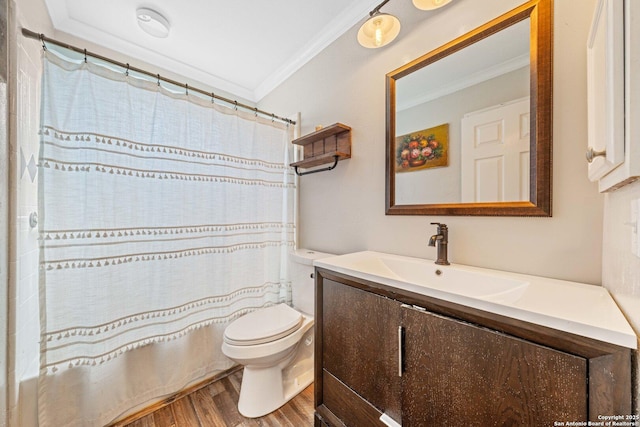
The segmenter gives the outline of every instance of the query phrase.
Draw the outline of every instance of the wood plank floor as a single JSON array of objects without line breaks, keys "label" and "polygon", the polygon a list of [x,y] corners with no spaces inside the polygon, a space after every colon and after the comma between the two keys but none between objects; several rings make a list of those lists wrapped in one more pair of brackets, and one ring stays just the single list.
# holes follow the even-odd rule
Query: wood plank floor
[{"label": "wood plank floor", "polygon": [[278,410],[262,418],[252,419],[246,418],[238,413],[237,406],[242,375],[242,369],[226,377],[212,383],[142,418],[127,425],[126,427],[238,427],[262,426],[275,427],[304,427],[313,425],[313,385],[309,386],[301,393]]}]

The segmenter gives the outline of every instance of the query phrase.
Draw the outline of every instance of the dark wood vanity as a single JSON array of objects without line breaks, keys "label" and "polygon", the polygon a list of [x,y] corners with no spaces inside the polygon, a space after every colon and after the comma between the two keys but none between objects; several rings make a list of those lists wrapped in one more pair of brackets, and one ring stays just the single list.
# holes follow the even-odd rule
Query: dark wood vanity
[{"label": "dark wood vanity", "polygon": [[315,426],[385,426],[378,418],[384,413],[403,426],[553,426],[555,422],[598,421],[598,415],[623,415],[631,413],[631,353],[630,349],[377,283],[316,267]]}]

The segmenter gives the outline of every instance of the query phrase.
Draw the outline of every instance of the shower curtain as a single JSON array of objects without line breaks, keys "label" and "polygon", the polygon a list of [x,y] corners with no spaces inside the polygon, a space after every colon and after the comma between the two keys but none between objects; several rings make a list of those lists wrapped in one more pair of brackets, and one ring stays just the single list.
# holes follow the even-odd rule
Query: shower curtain
[{"label": "shower curtain", "polygon": [[251,310],[287,300],[290,291],[286,256],[294,244],[293,197],[296,183],[289,165],[291,132],[288,126],[185,93],[176,94],[155,83],[133,78],[126,73],[83,61],[76,64],[45,50],[39,169],[41,344],[39,391],[39,420],[41,426],[102,426],[134,408],[233,366],[220,352],[223,330],[229,322]]}]

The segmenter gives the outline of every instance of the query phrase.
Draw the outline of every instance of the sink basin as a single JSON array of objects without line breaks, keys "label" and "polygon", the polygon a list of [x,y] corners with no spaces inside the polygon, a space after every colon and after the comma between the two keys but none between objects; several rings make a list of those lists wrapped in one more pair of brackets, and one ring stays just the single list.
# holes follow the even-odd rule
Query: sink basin
[{"label": "sink basin", "polygon": [[431,261],[425,261],[417,259],[396,258],[382,256],[378,259],[385,267],[399,279],[414,284],[474,298],[487,299],[494,301],[512,301],[520,297],[528,285],[527,281],[474,271],[470,267],[454,266],[444,266],[436,265]]},{"label": "sink basin", "polygon": [[638,346],[637,336],[624,317],[612,297],[604,287],[530,275],[456,264],[441,267],[430,260],[371,251],[364,251],[314,260],[314,266],[336,273],[363,280],[368,283],[410,292],[543,326],[634,349]]}]

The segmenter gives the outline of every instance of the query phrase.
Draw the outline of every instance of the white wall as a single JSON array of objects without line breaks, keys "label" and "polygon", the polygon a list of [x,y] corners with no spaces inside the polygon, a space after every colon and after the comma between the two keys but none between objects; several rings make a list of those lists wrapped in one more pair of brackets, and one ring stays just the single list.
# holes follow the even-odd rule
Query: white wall
[{"label": "white wall", "polygon": [[300,227],[301,245],[334,253],[343,253],[367,249],[435,259],[435,249],[427,247],[428,238],[436,229],[428,223],[436,221],[448,223],[450,232],[450,258],[454,262],[596,284],[601,284],[601,258],[603,197],[587,179],[584,157],[586,134],[586,61],[585,46],[595,0],[562,0],[555,3],[553,199],[553,218],[433,217],[385,216],[385,74],[522,3],[521,0],[488,0],[480,3],[473,0],[458,0],[435,12],[417,11],[410,1],[389,2],[382,10],[400,17],[402,29],[397,40],[384,48],[371,50],[360,47],[356,40],[357,27],[353,28],[261,101],[260,107],[285,114],[294,111],[302,111],[302,134],[310,133],[317,124],[343,123],[352,127],[352,158],[339,163],[335,170],[302,177],[300,187]]},{"label": "white wall", "polygon": [[[7,231],[9,226],[9,188],[8,155],[9,149],[7,119],[7,77],[6,66],[8,58],[7,53],[8,39],[6,31],[0,31],[0,230]],[[0,427],[6,426],[7,420],[7,375],[8,371],[7,358],[8,306],[7,302],[8,292],[9,263],[7,239],[0,239]],[[7,28],[8,18],[8,6],[6,0],[0,0],[0,28]]]},{"label": "white wall", "polygon": [[[614,296],[616,300],[625,313],[626,317],[638,336],[640,337],[640,257],[633,255],[631,251],[631,238],[634,225],[640,228],[636,218],[631,218],[631,202],[640,199],[640,183],[638,182],[621,188],[614,192],[606,194],[605,199],[603,256],[603,284]],[[635,394],[636,408],[640,411],[640,352],[638,352],[636,360]],[[640,338],[637,346],[640,348]]]},{"label": "white wall", "polygon": [[9,333],[9,394],[8,398],[9,426],[37,426],[37,413],[36,380],[39,369],[39,333],[38,260],[39,252],[37,229],[29,226],[29,217],[32,212],[37,212],[37,193],[38,189],[37,168],[39,145],[38,131],[41,69],[41,46],[39,42],[26,39],[20,34],[21,26],[38,28],[39,32],[52,32],[52,27],[43,0],[21,0],[10,2],[12,24],[10,28],[10,100],[9,115],[11,148],[10,153],[10,193],[11,207],[10,226]]}]

